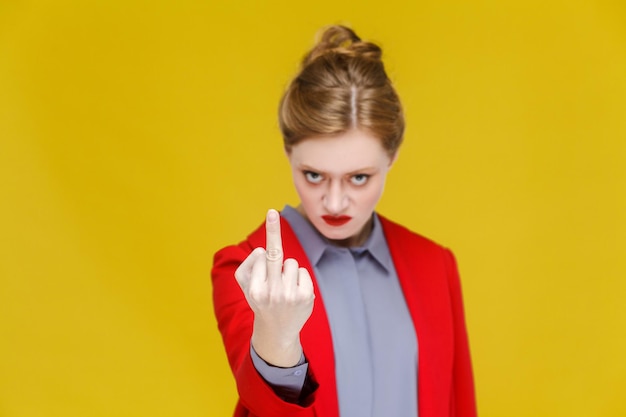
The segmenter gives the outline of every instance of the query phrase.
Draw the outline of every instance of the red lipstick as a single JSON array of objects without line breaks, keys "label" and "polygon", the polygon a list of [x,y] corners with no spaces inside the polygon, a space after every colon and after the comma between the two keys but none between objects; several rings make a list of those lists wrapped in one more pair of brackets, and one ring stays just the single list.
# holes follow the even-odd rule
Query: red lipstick
[{"label": "red lipstick", "polygon": [[336,227],[341,226],[348,222],[353,218],[349,216],[339,216],[323,215],[325,216],[321,216],[324,221],[331,226],[335,226]]}]

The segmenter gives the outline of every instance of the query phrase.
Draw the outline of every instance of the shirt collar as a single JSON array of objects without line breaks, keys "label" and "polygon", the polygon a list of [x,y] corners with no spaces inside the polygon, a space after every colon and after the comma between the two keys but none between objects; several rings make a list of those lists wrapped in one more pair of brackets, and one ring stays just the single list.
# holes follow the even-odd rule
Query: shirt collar
[{"label": "shirt collar", "polygon": [[[327,248],[332,248],[335,246],[319,233],[311,223],[300,214],[297,210],[287,204],[280,213],[290,225],[297,237],[312,265],[316,266]],[[350,248],[352,252],[359,253],[368,252],[376,262],[378,262],[388,273],[391,269],[391,257],[387,245],[381,223],[377,214],[373,212],[373,226],[371,234],[362,246]]]}]

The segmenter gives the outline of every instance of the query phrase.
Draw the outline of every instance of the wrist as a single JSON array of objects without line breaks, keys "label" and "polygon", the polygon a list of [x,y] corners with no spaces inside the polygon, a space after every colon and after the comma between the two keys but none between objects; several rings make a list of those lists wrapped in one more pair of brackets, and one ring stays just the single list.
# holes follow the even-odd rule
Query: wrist
[{"label": "wrist", "polygon": [[299,334],[294,337],[285,334],[269,332],[259,329],[255,326],[251,340],[252,347],[260,358],[269,364],[273,366],[286,368],[296,366],[299,362],[303,353],[299,338]]}]

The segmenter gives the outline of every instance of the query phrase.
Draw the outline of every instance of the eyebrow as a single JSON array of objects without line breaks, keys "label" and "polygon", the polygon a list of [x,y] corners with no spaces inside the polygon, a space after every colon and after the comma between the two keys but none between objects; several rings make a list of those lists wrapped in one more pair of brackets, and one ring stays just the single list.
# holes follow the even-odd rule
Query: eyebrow
[{"label": "eyebrow", "polygon": [[[374,172],[378,172],[377,168],[375,167],[365,167],[355,170],[351,171],[345,174],[346,175],[368,174]],[[305,164],[300,164],[298,168],[304,171],[309,171],[321,174],[327,174],[327,172],[314,168]]]}]

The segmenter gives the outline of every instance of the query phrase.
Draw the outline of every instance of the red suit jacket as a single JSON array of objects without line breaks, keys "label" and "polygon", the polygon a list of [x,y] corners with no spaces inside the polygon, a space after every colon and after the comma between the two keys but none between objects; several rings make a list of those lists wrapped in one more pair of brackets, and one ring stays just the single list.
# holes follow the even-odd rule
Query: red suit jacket
[{"label": "red suit jacket", "polygon": [[[476,417],[476,408],[473,379],[459,278],[455,261],[450,251],[379,215],[389,248],[416,331],[419,346],[418,377],[418,409],[420,417]],[[230,365],[236,380],[239,399],[234,415],[238,417],[339,417],[334,365],[334,357],[330,329],[324,305],[310,263],[296,236],[286,221],[281,218],[282,237],[285,258],[293,258],[309,271],[313,279],[316,298],[312,314],[301,332],[301,341],[309,366],[309,377],[319,386],[298,404],[284,402],[263,379],[255,369],[249,353],[253,322],[253,315],[234,277],[235,270],[255,247],[265,247],[265,229],[264,224],[239,245],[226,247],[216,253],[212,273],[214,308]]]}]

